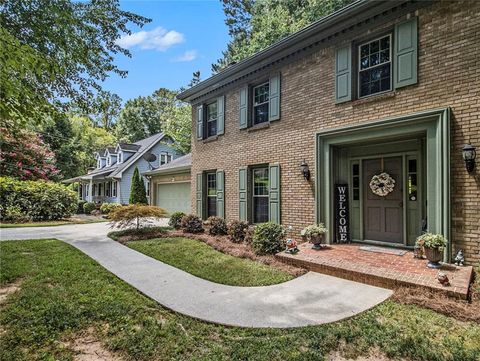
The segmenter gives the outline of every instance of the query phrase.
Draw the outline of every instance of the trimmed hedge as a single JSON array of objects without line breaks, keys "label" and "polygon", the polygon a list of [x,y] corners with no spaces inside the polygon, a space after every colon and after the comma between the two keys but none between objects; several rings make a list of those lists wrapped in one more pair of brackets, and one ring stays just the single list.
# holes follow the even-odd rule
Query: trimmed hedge
[{"label": "trimmed hedge", "polygon": [[267,254],[273,254],[277,253],[281,251],[285,248],[285,238],[286,232],[283,226],[271,222],[267,222],[255,226],[253,233],[252,245],[255,253],[260,255]]},{"label": "trimmed hedge", "polygon": [[100,205],[100,210],[102,214],[108,214],[115,210],[116,209],[122,206],[121,204],[117,203],[102,203],[101,207]]},{"label": "trimmed hedge", "polygon": [[201,219],[197,216],[192,214],[188,214],[188,215],[183,216],[181,222],[181,229],[182,227],[184,233],[202,233],[204,232],[203,223]]},{"label": "trimmed hedge", "polygon": [[12,209],[17,216],[21,214],[26,218],[34,221],[55,220],[69,217],[76,212],[78,204],[77,193],[69,189],[65,185],[57,183],[42,181],[22,181],[8,177],[0,177],[0,220],[8,220],[8,213],[12,215]]},{"label": "trimmed hedge", "polygon": [[212,216],[207,219],[207,223],[209,226],[209,234],[212,235],[226,235],[228,230],[226,222],[223,218],[214,216]]},{"label": "trimmed hedge", "polygon": [[178,211],[177,212],[173,212],[170,216],[169,223],[168,221],[169,226],[174,228],[175,229],[179,229],[181,228],[181,224],[182,218],[186,215],[184,212]]},{"label": "trimmed hedge", "polygon": [[96,206],[94,202],[87,202],[83,204],[84,213],[88,215],[90,215],[95,209],[96,211]]}]

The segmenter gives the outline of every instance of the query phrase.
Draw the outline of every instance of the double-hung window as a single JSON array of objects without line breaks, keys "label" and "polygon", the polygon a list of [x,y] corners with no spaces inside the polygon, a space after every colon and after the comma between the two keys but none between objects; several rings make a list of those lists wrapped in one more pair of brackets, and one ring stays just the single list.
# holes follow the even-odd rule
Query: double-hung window
[{"label": "double-hung window", "polygon": [[113,181],[112,186],[112,197],[117,197],[117,181]]},{"label": "double-hung window", "polygon": [[173,154],[166,152],[162,152],[160,155],[160,165],[163,165],[168,163],[172,161],[173,159]]},{"label": "double-hung window", "polygon": [[391,38],[390,34],[362,44],[358,47],[359,60],[358,71],[359,97],[363,97],[392,90],[392,69]]},{"label": "double-hung window", "polygon": [[217,216],[217,191],[216,172],[207,172],[206,175],[206,207],[206,214],[207,218],[211,216]]},{"label": "double-hung window", "polygon": [[206,105],[206,138],[211,137],[217,135],[217,128],[218,110],[218,106],[217,101],[214,102]]},{"label": "double-hung window", "polygon": [[253,125],[263,123],[269,121],[269,82],[267,82],[256,86],[253,89]]},{"label": "double-hung window", "polygon": [[252,169],[252,215],[253,223],[261,223],[269,221],[269,171],[268,167],[261,167]]}]

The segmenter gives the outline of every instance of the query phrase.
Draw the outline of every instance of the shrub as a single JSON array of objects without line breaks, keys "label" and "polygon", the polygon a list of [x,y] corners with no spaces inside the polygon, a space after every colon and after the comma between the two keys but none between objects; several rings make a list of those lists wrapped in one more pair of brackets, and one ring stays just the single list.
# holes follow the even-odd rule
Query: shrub
[{"label": "shrub", "polygon": [[183,216],[181,222],[181,227],[185,233],[200,233],[204,232],[203,223],[201,219],[195,215],[191,214]]},{"label": "shrub", "polygon": [[78,200],[77,206],[77,210],[76,213],[79,214],[83,214],[84,212],[84,204],[87,203],[85,200]]},{"label": "shrub", "polygon": [[436,249],[442,250],[446,247],[447,243],[447,242],[444,236],[440,234],[426,233],[419,236],[416,241],[416,245],[420,247]]},{"label": "shrub", "polygon": [[181,227],[181,222],[182,218],[186,215],[184,212],[173,212],[171,215],[168,223],[170,227],[172,227],[175,229],[180,229]]},{"label": "shrub", "polygon": [[147,205],[148,201],[146,195],[146,191],[144,182],[141,176],[137,167],[135,168],[132,179],[130,194],[129,203],[132,204],[140,204]]},{"label": "shrub", "polygon": [[119,207],[123,206],[122,205],[118,203],[103,203],[100,207],[100,212],[103,214],[108,214]]},{"label": "shrub", "polygon": [[[8,177],[0,177],[0,220],[6,215],[6,209],[14,206],[14,213],[18,214],[20,213],[26,218],[34,221],[55,220],[70,217],[77,209],[77,194],[62,184],[44,181],[21,181]],[[9,214],[13,212],[12,207]]]},{"label": "shrub", "polygon": [[245,239],[246,233],[248,229],[249,226],[247,222],[243,221],[233,221],[229,223],[228,228],[228,232],[229,238],[232,242],[237,243],[243,242]]},{"label": "shrub", "polygon": [[96,209],[96,207],[95,203],[91,202],[87,202],[83,205],[84,213],[89,215],[90,214]]},{"label": "shrub", "polygon": [[212,216],[207,219],[207,221],[209,225],[209,234],[212,235],[226,235],[228,230],[227,231],[227,226],[226,221],[222,218],[220,217]]},{"label": "shrub", "polygon": [[252,244],[253,240],[253,236],[255,228],[255,226],[251,225],[249,225],[245,233],[245,235],[244,242],[248,244]]},{"label": "shrub", "polygon": [[30,218],[24,214],[22,212],[19,206],[7,206],[5,210],[5,214],[3,218],[3,219],[9,222],[18,223],[24,223],[30,221]]},{"label": "shrub", "polygon": [[273,254],[277,253],[281,251],[285,248],[285,243],[284,241],[286,233],[284,228],[281,225],[271,222],[261,224],[257,225],[254,230],[252,243],[253,249],[256,254]]},{"label": "shrub", "polygon": [[163,209],[155,206],[142,205],[136,204],[134,205],[130,205],[118,207],[112,211],[109,215],[110,223],[111,227],[122,228],[131,227],[129,226],[135,225],[137,229],[148,226],[152,223],[152,218],[161,218],[165,216],[167,212]]}]

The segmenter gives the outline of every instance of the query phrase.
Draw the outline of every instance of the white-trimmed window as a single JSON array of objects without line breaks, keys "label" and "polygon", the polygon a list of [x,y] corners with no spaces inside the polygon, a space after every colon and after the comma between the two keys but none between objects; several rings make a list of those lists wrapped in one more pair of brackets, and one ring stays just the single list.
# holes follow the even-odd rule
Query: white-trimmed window
[{"label": "white-trimmed window", "polygon": [[146,189],[146,196],[149,197],[150,195],[150,181],[148,180],[147,179],[145,183]]},{"label": "white-trimmed window", "polygon": [[159,158],[160,166],[168,163],[172,161],[173,159],[173,154],[166,152],[161,152]]},{"label": "white-trimmed window", "polygon": [[118,154],[118,163],[123,163],[123,154],[124,153],[120,152]]},{"label": "white-trimmed window", "polygon": [[391,34],[361,44],[358,48],[358,57],[359,61],[358,68],[358,92],[359,98],[392,90],[392,65],[391,42]]},{"label": "white-trimmed window", "polygon": [[252,168],[252,218],[254,224],[268,222],[269,218],[269,167],[260,167],[258,168]]},{"label": "white-trimmed window", "polygon": [[253,89],[253,125],[263,123],[269,121],[269,82],[267,82],[256,86]]},{"label": "white-trimmed window", "polygon": [[117,197],[117,183],[118,183],[117,181],[113,181],[112,184],[112,193],[111,191],[112,197]]},{"label": "white-trimmed window", "polygon": [[90,185],[88,184],[86,185],[85,186],[85,196],[88,197],[89,195],[89,191]]},{"label": "white-trimmed window", "polygon": [[217,101],[215,101],[211,103],[206,105],[206,133],[207,138],[213,136],[217,135],[217,126],[218,110],[218,106]]}]

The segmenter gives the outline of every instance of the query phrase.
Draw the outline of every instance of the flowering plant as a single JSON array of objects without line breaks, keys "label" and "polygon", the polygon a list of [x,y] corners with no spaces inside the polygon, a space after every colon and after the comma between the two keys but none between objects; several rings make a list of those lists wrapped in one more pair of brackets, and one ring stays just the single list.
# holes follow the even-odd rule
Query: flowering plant
[{"label": "flowering plant", "polygon": [[426,233],[417,238],[416,243],[418,247],[430,248],[435,249],[442,250],[446,247],[447,243],[447,242],[444,236],[440,234]]},{"label": "flowering plant", "polygon": [[321,223],[317,225],[316,224],[310,225],[304,228],[300,233],[302,237],[308,237],[322,235],[328,232],[327,228],[323,225],[325,224]]}]

